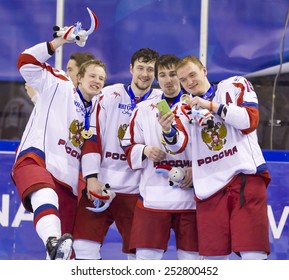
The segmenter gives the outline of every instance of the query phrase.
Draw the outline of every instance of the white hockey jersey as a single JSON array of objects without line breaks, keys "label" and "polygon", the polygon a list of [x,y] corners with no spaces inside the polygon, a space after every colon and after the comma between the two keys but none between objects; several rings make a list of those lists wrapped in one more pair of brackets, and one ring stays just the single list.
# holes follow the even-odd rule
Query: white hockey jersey
[{"label": "white hockey jersey", "polygon": [[[45,166],[55,179],[70,188],[74,195],[77,195],[80,166],[81,153],[81,149],[84,140],[81,134],[84,125],[85,107],[71,80],[63,71],[52,68],[46,61],[50,58],[48,43],[42,43],[26,50],[19,56],[18,65],[19,70],[26,82],[32,86],[39,94],[39,96],[26,127],[19,147],[16,156],[16,165],[26,157],[31,157],[40,165]],[[93,102],[95,107],[96,102],[96,98]]]},{"label": "white hockey jersey", "polygon": [[[182,123],[177,127],[179,131],[176,135],[176,143],[171,145],[167,141],[167,148],[173,152],[182,152],[186,146],[185,142],[192,144],[192,155],[193,177],[196,195],[201,200],[209,197],[221,189],[232,180],[232,178],[240,173],[249,174],[259,174],[267,178],[270,178],[262,152],[258,142],[256,130],[259,121],[258,102],[256,94],[251,84],[245,78],[236,76],[220,82],[212,96],[212,101],[221,104],[227,104],[227,110],[226,115],[222,115],[220,111],[215,116],[213,128],[203,127],[196,122],[191,122],[189,118],[185,116],[180,108],[182,104],[178,104],[177,116]],[[182,130],[187,132],[185,135]],[[220,115],[224,118],[223,120]]]},{"label": "white hockey jersey", "polygon": [[[93,131],[94,135],[91,139],[86,140],[83,148],[82,165],[82,171],[84,177],[91,174],[98,174],[98,179],[103,183],[108,183],[112,191],[119,193],[134,194],[139,192],[139,183],[141,170],[132,170],[129,166],[125,155],[121,145],[121,141],[128,126],[133,109],[135,100],[130,94],[127,86],[119,83],[105,87],[102,91],[98,107],[92,114],[90,124]],[[162,92],[158,89],[151,89],[142,99],[149,99],[156,95],[161,95]],[[144,101],[140,100],[141,102],[136,104],[140,104]]]},{"label": "white hockey jersey", "polygon": [[[155,98],[142,102],[133,113],[130,123],[122,142],[131,167],[135,170],[141,170],[140,190],[140,194],[143,200],[144,207],[161,211],[165,210],[178,211],[190,210],[195,209],[194,192],[193,188],[182,188],[170,186],[167,173],[157,172],[159,166],[166,165],[172,167],[176,166],[185,167],[191,167],[191,149],[189,145],[181,154],[172,154],[166,149],[164,141],[161,136],[162,129],[157,118],[159,112],[155,104],[162,99],[162,96],[156,96]],[[151,146],[155,146],[160,148],[167,153],[165,160],[158,162],[154,162],[146,158],[143,161],[143,150],[146,145]]]}]

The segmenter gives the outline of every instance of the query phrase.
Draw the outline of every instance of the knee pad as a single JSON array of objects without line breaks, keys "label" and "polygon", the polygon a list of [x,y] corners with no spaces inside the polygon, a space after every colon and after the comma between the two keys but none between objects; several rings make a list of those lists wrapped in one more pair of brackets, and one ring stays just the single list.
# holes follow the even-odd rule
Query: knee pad
[{"label": "knee pad", "polygon": [[199,254],[198,252],[190,251],[186,251],[179,249],[177,251],[177,256],[178,260],[201,260],[202,258]]},{"label": "knee pad", "polygon": [[136,251],[136,260],[161,260],[164,252],[165,251],[161,249],[149,248],[137,248]]},{"label": "knee pad", "polygon": [[240,252],[241,258],[243,260],[266,260],[267,258],[267,254],[266,252],[258,251],[249,251],[251,252],[247,251],[249,252]]},{"label": "knee pad", "polygon": [[100,260],[101,258],[100,252],[101,244],[101,243],[93,241],[82,239],[76,239],[75,241],[74,239],[73,247],[75,254],[75,259],[78,260]]},{"label": "knee pad", "polygon": [[203,256],[203,260],[229,260],[229,255],[225,255],[223,256]]}]

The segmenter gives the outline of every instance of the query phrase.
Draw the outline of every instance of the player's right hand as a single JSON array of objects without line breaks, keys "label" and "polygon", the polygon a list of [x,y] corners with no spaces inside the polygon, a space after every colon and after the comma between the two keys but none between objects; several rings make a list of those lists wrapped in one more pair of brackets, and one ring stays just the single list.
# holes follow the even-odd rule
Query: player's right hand
[{"label": "player's right hand", "polygon": [[96,194],[100,196],[102,195],[103,187],[102,189],[103,184],[96,178],[88,178],[87,181],[87,196],[89,200],[93,201],[96,197],[94,197],[91,193],[91,192]]}]

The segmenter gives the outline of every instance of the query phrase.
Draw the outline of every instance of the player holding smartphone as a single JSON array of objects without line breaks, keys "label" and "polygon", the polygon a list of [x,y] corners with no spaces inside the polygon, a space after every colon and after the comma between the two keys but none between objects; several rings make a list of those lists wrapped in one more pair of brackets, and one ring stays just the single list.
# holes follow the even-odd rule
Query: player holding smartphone
[{"label": "player holding smartphone", "polygon": [[[162,128],[158,122],[158,115],[168,113],[173,110],[183,94],[179,81],[176,75],[175,67],[179,59],[174,55],[161,55],[157,61],[155,67],[155,76],[163,92],[162,96],[158,96],[153,99],[142,102],[133,113],[129,126],[122,142],[129,164],[132,169],[141,170],[140,191],[140,197],[135,208],[131,234],[130,249],[136,249],[136,259],[152,260],[162,259],[164,253],[167,249],[171,229],[175,232],[177,252],[177,258],[183,260],[200,259],[198,252],[198,248],[194,194],[192,186],[192,176],[190,154],[190,147],[180,155],[175,155],[168,153],[164,144],[160,137]],[[182,182],[177,188],[170,185],[168,175],[165,170],[173,166],[183,167],[185,172],[185,176]],[[173,118],[173,112],[171,114]]]}]

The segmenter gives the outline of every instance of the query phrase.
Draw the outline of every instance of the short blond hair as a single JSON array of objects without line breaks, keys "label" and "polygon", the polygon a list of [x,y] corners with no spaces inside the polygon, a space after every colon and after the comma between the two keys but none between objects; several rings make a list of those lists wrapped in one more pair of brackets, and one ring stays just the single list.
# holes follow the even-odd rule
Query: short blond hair
[{"label": "short blond hair", "polygon": [[83,63],[82,63],[79,69],[78,75],[81,77],[84,77],[86,70],[90,65],[93,65],[98,66],[104,69],[106,76],[107,74],[106,67],[105,63],[98,59],[92,59],[87,61]]},{"label": "short blond hair", "polygon": [[176,66],[176,71],[180,68],[184,66],[190,62],[196,65],[201,69],[205,67],[204,66],[198,57],[194,56],[188,56],[190,55],[186,56],[180,59]]}]

